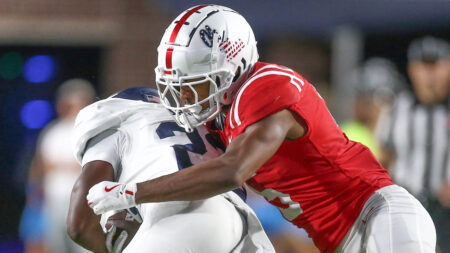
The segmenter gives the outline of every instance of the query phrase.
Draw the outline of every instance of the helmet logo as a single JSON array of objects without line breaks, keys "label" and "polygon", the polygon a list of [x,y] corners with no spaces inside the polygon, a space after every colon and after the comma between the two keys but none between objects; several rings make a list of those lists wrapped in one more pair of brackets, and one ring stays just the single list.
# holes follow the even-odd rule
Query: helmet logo
[{"label": "helmet logo", "polygon": [[[206,24],[205,28],[200,30],[200,36],[205,45],[211,48],[212,48],[213,44],[213,38],[215,33],[217,33],[216,29],[212,29],[207,25]],[[220,41],[223,40],[222,39],[220,35],[218,37],[219,42]]]},{"label": "helmet logo", "polygon": [[210,48],[212,48],[213,44],[214,34],[218,34],[217,39],[218,37],[218,42],[220,42],[219,46],[221,51],[225,52],[227,60],[229,61],[236,57],[237,55],[245,46],[244,42],[239,38],[235,41],[233,42],[223,38],[223,37],[219,35],[216,29],[213,29],[207,25],[205,25],[205,28],[200,30],[199,34],[204,44]]}]

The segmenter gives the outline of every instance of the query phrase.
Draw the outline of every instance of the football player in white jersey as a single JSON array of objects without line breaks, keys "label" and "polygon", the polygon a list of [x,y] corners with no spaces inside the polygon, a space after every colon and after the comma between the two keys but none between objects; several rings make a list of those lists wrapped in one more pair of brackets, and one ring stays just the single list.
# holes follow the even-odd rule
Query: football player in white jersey
[{"label": "football player in white jersey", "polygon": [[125,252],[187,252],[204,253],[253,252],[274,252],[273,248],[254,213],[244,202],[245,192],[240,189],[203,200],[195,201],[178,201],[137,205],[135,209],[139,212],[143,221],[134,237],[128,245],[123,245],[129,233],[118,229],[116,235],[112,236],[117,229],[113,226],[108,229],[99,225],[100,218],[93,213],[86,201],[86,196],[90,187],[103,180],[118,182],[103,186],[106,192],[113,192],[117,194],[132,195],[136,189],[122,189],[119,183],[139,182],[166,175],[188,167],[195,163],[216,157],[222,153],[221,144],[208,131],[205,127],[200,127],[189,133],[177,125],[170,113],[160,104],[157,92],[150,88],[135,87],[118,93],[107,99],[95,103],[82,110],[78,116],[75,126],[75,155],[84,168],[72,191],[70,209],[67,221],[68,232],[72,239],[84,247],[96,252],[121,252],[123,246]]}]

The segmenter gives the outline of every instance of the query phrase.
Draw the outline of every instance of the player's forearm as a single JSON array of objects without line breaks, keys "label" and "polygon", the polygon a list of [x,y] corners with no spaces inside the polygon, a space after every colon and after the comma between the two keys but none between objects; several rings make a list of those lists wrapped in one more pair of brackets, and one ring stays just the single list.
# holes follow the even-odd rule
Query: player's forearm
[{"label": "player's forearm", "polygon": [[71,198],[71,203],[67,219],[67,232],[72,240],[83,247],[94,252],[107,252],[106,248],[105,239],[106,237],[99,224],[99,216],[94,215],[87,205],[85,200],[86,190],[85,190],[82,182],[76,181]]},{"label": "player's forearm", "polygon": [[73,234],[69,233],[73,241],[74,241],[81,246],[93,252],[102,253],[106,253],[107,251],[105,242],[106,238],[106,237],[102,230],[100,229],[93,228],[89,228],[82,231],[82,233],[77,233]]},{"label": "player's forearm", "polygon": [[182,200],[197,200],[206,198],[232,190],[240,186],[235,177],[235,171],[232,164],[221,158],[217,158],[193,166],[181,171],[137,184],[136,203],[158,202]]},{"label": "player's forearm", "polygon": [[[224,154],[217,158],[200,163],[178,172],[152,180],[137,184],[136,203],[159,202],[181,200],[194,200],[206,198],[234,189],[240,186],[253,175],[257,169],[261,167],[278,149],[294,125],[298,125],[296,121],[288,110],[284,110],[248,127],[244,133],[235,138],[229,146]],[[302,128],[302,134],[304,134],[304,129]]]},{"label": "player's forearm", "polygon": [[295,122],[290,113],[291,112],[285,111],[265,119],[247,128],[246,132],[235,138],[229,146],[224,154],[217,158],[200,163],[178,172],[152,180],[137,184],[137,190],[135,198],[136,203],[157,202],[184,200],[195,200],[207,198],[236,188],[240,186],[253,175],[257,169],[261,167],[276,151],[284,140],[289,128],[292,123],[279,126],[278,122],[283,122],[283,118],[289,117],[291,121]]},{"label": "player's forearm", "polygon": [[105,241],[106,237],[101,228],[98,219],[91,219],[87,218],[83,220],[78,219],[77,221],[72,220],[71,214],[69,214],[67,226],[67,231],[72,240],[83,247],[91,251],[96,252],[107,252]]},{"label": "player's forearm", "polygon": [[99,223],[101,217],[94,214],[87,204],[86,197],[90,188],[95,184],[103,180],[112,180],[113,176],[113,170],[110,164],[100,161],[94,161],[85,165],[81,174],[73,186],[67,220],[67,231],[72,240],[85,248],[95,252],[107,252],[105,241],[106,237]]}]

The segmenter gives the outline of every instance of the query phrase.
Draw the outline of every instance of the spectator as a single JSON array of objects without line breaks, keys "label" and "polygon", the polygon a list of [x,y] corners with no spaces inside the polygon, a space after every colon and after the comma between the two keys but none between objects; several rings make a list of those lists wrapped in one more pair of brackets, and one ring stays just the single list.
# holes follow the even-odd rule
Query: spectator
[{"label": "spectator", "polygon": [[392,154],[390,166],[394,180],[398,184],[406,188],[421,201],[430,213],[436,225],[438,246],[442,252],[450,252],[450,195],[450,160],[449,138],[450,134],[449,121],[450,117],[449,112],[450,66],[449,44],[443,40],[431,37],[426,37],[413,41],[410,45],[408,51],[408,73],[414,92],[406,91],[399,95],[395,103],[390,120],[386,122],[386,126],[382,138],[386,154]]},{"label": "spectator", "polygon": [[[62,84],[57,91],[56,107],[58,118],[49,124],[40,134],[36,150],[29,173],[29,180],[27,192],[27,206],[22,217],[21,232],[25,240],[26,252],[48,252],[52,253],[67,252],[88,252],[69,239],[66,232],[66,218],[69,205],[71,189],[81,170],[73,155],[70,143],[72,130],[75,118],[79,111],[93,101],[95,92],[91,84],[84,79],[70,79]],[[41,205],[43,210],[38,210]],[[40,226],[30,224],[32,222]]]},{"label": "spectator", "polygon": [[360,142],[371,149],[374,155],[379,159],[382,157],[376,136],[379,120],[384,111],[388,111],[390,109],[395,96],[404,86],[404,80],[397,71],[394,64],[387,59],[379,58],[371,58],[365,62],[362,66],[357,69],[350,75],[349,82],[355,88],[356,92],[354,111],[354,120],[348,121],[341,125],[342,129],[351,140]]}]

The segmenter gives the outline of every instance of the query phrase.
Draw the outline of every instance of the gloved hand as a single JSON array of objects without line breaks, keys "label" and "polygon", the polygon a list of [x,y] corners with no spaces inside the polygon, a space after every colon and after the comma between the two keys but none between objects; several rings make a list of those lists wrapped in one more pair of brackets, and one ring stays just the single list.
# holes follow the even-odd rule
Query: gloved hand
[{"label": "gloved hand", "polygon": [[136,183],[125,184],[117,183],[118,182],[103,181],[91,187],[87,196],[88,205],[92,208],[95,214],[102,214],[108,211],[115,210],[125,209],[136,205],[135,196],[137,189]]},{"label": "gloved hand", "polygon": [[[131,209],[118,211],[110,211],[102,215],[102,219],[104,219],[102,226],[106,235],[106,247],[109,252],[119,253],[123,251],[128,245],[132,240],[139,229],[142,222],[143,222],[138,209],[136,207],[132,207]],[[110,214],[114,212],[114,214]]]},{"label": "gloved hand", "polygon": [[115,253],[121,253],[124,247],[126,241],[129,235],[127,231],[119,228],[113,225],[108,230],[106,236],[106,247],[108,251],[108,252]]}]

